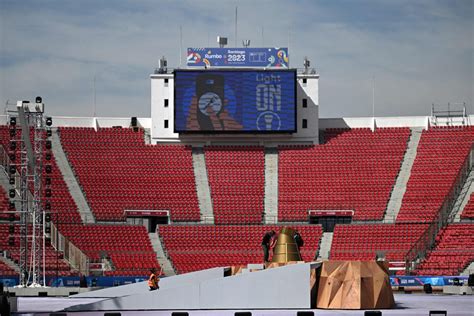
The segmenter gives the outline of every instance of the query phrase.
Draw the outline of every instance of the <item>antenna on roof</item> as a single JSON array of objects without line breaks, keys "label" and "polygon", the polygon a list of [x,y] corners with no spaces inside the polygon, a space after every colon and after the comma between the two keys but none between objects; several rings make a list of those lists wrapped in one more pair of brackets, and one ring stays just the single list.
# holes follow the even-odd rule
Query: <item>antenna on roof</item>
[{"label": "antenna on roof", "polygon": [[250,40],[243,40],[242,43],[245,48],[248,48],[250,45]]},{"label": "antenna on roof", "polygon": [[304,69],[305,69],[304,73],[307,74],[310,66],[310,61],[306,55],[304,58]]}]

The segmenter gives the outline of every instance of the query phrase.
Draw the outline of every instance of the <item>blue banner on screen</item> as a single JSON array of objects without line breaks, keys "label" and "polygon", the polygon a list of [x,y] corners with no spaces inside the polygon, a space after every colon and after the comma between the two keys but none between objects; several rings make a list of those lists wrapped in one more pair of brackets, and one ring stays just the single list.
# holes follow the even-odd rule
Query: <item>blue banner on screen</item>
[{"label": "blue banner on screen", "polygon": [[187,67],[263,67],[268,68],[272,67],[277,68],[288,68],[289,66],[288,48],[188,48],[187,53]]},{"label": "blue banner on screen", "polygon": [[221,133],[290,132],[296,132],[296,70],[290,70],[177,70],[174,74],[175,94],[175,132],[208,132]]}]

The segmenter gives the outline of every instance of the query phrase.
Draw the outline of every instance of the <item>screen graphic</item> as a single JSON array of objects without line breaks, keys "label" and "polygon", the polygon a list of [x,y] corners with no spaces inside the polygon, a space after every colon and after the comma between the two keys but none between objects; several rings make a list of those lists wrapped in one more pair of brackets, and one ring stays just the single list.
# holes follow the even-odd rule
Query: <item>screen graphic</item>
[{"label": "screen graphic", "polygon": [[247,67],[284,68],[289,68],[289,63],[288,48],[274,48],[269,47],[265,48],[187,48],[187,67]]},{"label": "screen graphic", "polygon": [[214,70],[210,71],[202,70],[176,70],[174,74],[175,94],[175,132],[185,133],[190,132],[240,133],[271,132],[296,132],[296,70]]}]

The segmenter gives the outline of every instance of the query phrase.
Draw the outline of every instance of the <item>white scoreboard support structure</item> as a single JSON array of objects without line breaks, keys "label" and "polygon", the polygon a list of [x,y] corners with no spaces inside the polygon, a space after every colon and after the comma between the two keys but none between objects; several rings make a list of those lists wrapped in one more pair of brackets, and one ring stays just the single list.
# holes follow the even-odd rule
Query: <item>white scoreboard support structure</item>
[{"label": "white scoreboard support structure", "polygon": [[175,115],[174,102],[175,98],[174,79],[173,73],[158,73],[150,75],[151,87],[151,143],[171,143],[176,142],[206,144],[241,143],[247,143],[271,146],[273,144],[317,144],[319,141],[319,74],[297,73],[296,92],[296,133],[263,133],[221,134],[217,133],[209,134],[182,134],[174,132]]}]

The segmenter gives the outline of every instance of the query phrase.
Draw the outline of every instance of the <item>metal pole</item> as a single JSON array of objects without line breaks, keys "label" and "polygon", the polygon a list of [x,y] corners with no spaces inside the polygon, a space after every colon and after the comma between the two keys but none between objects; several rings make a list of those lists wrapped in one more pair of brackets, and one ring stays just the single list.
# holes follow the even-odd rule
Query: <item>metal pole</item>
[{"label": "metal pole", "polygon": [[96,73],[95,73],[93,78],[93,82],[94,98],[94,108],[93,117],[96,117]]},{"label": "metal pole", "polygon": [[234,47],[237,47],[237,24],[238,12],[238,8],[236,5],[235,10],[235,42]]},{"label": "metal pole", "polygon": [[179,57],[179,63],[181,69],[182,66],[182,54],[183,56],[182,51],[182,28],[181,24],[179,28],[180,32],[180,40]]}]

